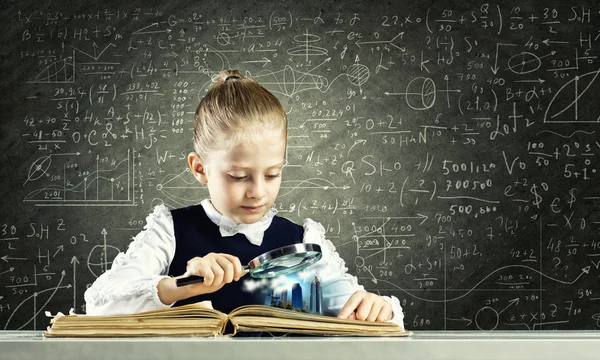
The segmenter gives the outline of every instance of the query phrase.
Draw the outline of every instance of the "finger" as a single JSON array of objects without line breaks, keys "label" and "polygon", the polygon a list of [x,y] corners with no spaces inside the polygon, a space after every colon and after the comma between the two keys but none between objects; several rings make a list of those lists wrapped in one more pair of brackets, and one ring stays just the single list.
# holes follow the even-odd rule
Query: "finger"
[{"label": "finger", "polygon": [[224,275],[224,271],[220,264],[219,264],[217,259],[216,258],[211,262],[210,267],[214,275],[213,282],[210,284],[213,286],[217,286],[222,284],[223,282]]},{"label": "finger", "polygon": [[347,319],[350,315],[352,313],[356,310],[359,304],[360,304],[365,293],[361,291],[358,291],[353,294],[349,298],[344,306],[341,310],[338,316],[339,318],[343,319]]},{"label": "finger", "polygon": [[182,277],[194,275],[198,275],[198,265],[202,260],[203,259],[199,257],[195,257],[187,261],[186,266],[186,270]]},{"label": "finger", "polygon": [[235,257],[233,264],[234,263],[235,274],[234,279],[237,281],[247,273],[244,269],[239,258]]},{"label": "finger", "polygon": [[366,321],[368,321],[372,322],[376,321],[385,304],[382,303],[383,299],[378,299],[378,300],[374,302],[367,317],[366,316]]},{"label": "finger", "polygon": [[205,277],[204,278],[203,282],[205,286],[210,286],[214,280],[214,275],[209,265],[206,261],[202,260],[194,260],[194,259],[188,262],[184,276],[192,276],[192,275]]},{"label": "finger", "polygon": [[356,320],[356,314],[357,313],[353,312],[346,318],[349,320]]},{"label": "finger", "polygon": [[242,265],[240,260],[238,257],[228,254],[223,254],[233,265],[234,272],[233,279],[233,280],[238,281],[241,277],[245,275],[245,272]]},{"label": "finger", "polygon": [[384,322],[389,320],[392,319],[393,314],[392,307],[390,303],[386,301],[385,305],[380,312],[378,317],[376,321],[380,322]]},{"label": "finger", "polygon": [[233,281],[234,275],[234,266],[232,262],[228,258],[223,256],[224,257],[219,257],[215,259],[216,261],[223,271],[223,280],[222,278],[223,283],[230,283]]},{"label": "finger", "polygon": [[359,320],[366,320],[369,315],[374,304],[374,299],[370,296],[364,296],[361,302],[358,306],[356,310],[356,318]]}]

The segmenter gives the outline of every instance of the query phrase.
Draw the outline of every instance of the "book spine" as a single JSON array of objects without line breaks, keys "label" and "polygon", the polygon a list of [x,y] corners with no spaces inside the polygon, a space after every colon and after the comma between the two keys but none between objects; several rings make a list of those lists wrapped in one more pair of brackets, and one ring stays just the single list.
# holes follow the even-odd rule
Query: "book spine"
[{"label": "book spine", "polygon": [[[219,325],[220,330],[218,335],[216,336],[221,336],[225,335],[226,327],[230,319],[228,314],[221,322]],[[234,325],[234,335],[238,326]]]}]

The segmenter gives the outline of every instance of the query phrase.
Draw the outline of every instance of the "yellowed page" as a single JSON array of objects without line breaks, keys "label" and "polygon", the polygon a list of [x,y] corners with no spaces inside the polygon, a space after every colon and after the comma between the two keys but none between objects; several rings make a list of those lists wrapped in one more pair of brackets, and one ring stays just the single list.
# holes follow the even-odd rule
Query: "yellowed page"
[{"label": "yellowed page", "polygon": [[369,322],[357,320],[352,320],[340,319],[333,317],[299,312],[260,305],[250,305],[238,308],[230,313],[230,320],[239,331],[267,331],[321,334],[355,335],[370,336],[405,336],[409,334],[396,324],[388,322]]},{"label": "yellowed page", "polygon": [[221,334],[227,321],[227,315],[211,308],[207,308],[206,304],[198,303],[178,307],[161,309],[127,315],[98,316],[78,315],[59,315],[51,319],[51,327],[43,334],[48,337],[67,336],[83,337],[90,336],[169,336],[186,335],[209,336]]}]

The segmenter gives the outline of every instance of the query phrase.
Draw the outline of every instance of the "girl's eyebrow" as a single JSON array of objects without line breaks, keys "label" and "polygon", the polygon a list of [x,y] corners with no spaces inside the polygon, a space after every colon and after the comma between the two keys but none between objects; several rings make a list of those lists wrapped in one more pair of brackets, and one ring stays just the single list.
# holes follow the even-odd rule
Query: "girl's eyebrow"
[{"label": "girl's eyebrow", "polygon": [[271,168],[282,168],[284,166],[285,162],[286,161],[283,161],[279,163],[270,167]]},{"label": "girl's eyebrow", "polygon": [[[251,167],[247,167],[234,164],[233,164],[229,167],[233,169],[248,170],[253,168]],[[278,168],[282,168],[284,165],[285,161],[283,161],[279,163],[271,166],[266,169]]]}]

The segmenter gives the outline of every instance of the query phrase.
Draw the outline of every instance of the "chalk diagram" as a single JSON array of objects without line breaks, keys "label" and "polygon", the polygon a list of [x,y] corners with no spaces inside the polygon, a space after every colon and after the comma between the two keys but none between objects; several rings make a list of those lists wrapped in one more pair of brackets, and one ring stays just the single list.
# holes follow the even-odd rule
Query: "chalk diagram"
[{"label": "chalk diagram", "polygon": [[[38,277],[45,277],[46,280],[52,280],[57,273],[51,272],[38,273],[34,265],[34,274],[29,278],[34,279],[33,282],[25,283],[11,286],[17,295],[23,295],[29,292],[24,288],[31,287],[35,287],[35,291],[20,302],[14,309],[7,320],[4,329],[13,328],[17,327],[16,330],[22,330],[33,322],[33,329],[37,330],[39,327],[36,320],[40,313],[46,309],[59,290],[66,290],[72,294],[73,302],[72,307],[77,310],[77,265],[80,263],[76,256],[73,256],[70,262],[72,266],[72,279],[67,278],[67,271],[63,269],[60,273],[60,277],[55,285],[39,290],[36,288],[44,285],[38,282]],[[112,265],[113,261],[120,252],[119,248],[107,244],[108,231],[104,228],[101,232],[103,238],[102,244],[94,246],[89,252],[86,263],[88,271],[96,278],[109,269]],[[32,314],[16,318],[25,319],[21,325],[10,326],[11,320],[19,312],[25,312]],[[44,329],[47,325],[46,321],[41,327]],[[67,283],[69,279],[71,283]]]},{"label": "chalk diagram", "polygon": [[353,229],[359,228],[366,231],[360,235],[354,234],[352,239],[356,244],[356,250],[355,265],[371,275],[376,283],[377,280],[370,270],[365,264],[365,260],[377,255],[381,254],[383,258],[381,262],[385,263],[397,257],[388,258],[388,251],[393,250],[411,250],[405,239],[415,238],[414,225],[409,224],[412,221],[418,221],[420,226],[429,218],[425,215],[418,214],[414,216],[390,217],[377,217],[361,218],[364,220],[374,220],[381,223],[380,225],[374,224],[366,226],[360,226],[352,222]]},{"label": "chalk diagram", "polygon": [[[469,289],[461,290],[461,294],[441,299],[427,298],[422,297],[416,294],[411,290],[404,289],[394,283],[381,279],[376,279],[377,282],[385,283],[415,299],[431,303],[449,303],[458,301],[478,291],[478,288],[484,287],[483,291],[493,291],[485,288],[485,284],[489,283],[492,277],[505,270],[519,269],[528,271],[536,274],[548,280],[565,285],[572,285],[576,283],[583,277],[589,274],[591,266],[581,268],[580,272],[573,280],[569,281],[561,280],[548,275],[532,267],[524,265],[506,265],[495,269],[490,272]],[[496,330],[500,323],[502,313],[519,304],[519,298],[514,298],[504,305],[499,302],[493,306],[489,305],[483,306],[476,311],[474,316],[470,319],[463,316],[460,320],[446,317],[445,320],[467,322],[470,326],[472,322],[478,330]],[[530,323],[523,322],[519,323],[506,323],[503,325],[515,326],[519,326],[529,330],[541,329],[543,326],[568,322],[568,320],[548,321],[543,321],[539,318],[537,321]],[[527,289],[523,288],[518,291],[528,292],[532,294],[538,293],[540,289]],[[433,295],[436,291],[432,290],[425,294],[429,294]],[[437,290],[438,296],[440,291],[445,293],[445,289]],[[454,292],[459,291],[455,289]]]},{"label": "chalk diagram", "polygon": [[289,65],[286,65],[283,70],[277,71],[262,70],[254,77],[272,92],[288,97],[293,97],[301,92],[311,90],[318,90],[323,93],[327,92],[334,82],[341,77],[346,77],[350,84],[359,87],[361,94],[362,90],[361,86],[367,82],[370,76],[370,71],[368,67],[359,63],[352,64],[345,71],[345,73],[338,74],[334,79],[330,81],[324,76],[315,74],[316,70],[327,66],[331,61],[327,49],[313,45],[321,41],[321,36],[310,34],[307,30],[304,34],[295,36],[293,40],[300,45],[291,48],[287,50],[287,55],[298,57],[304,57],[307,62],[315,58],[323,60],[316,60],[316,65],[307,70],[301,71],[293,68]]},{"label": "chalk diagram", "polygon": [[390,96],[396,95],[399,96],[405,96],[406,103],[412,110],[425,110],[430,108],[435,104],[436,96],[436,87],[435,83],[431,78],[423,77],[416,77],[409,82],[405,88],[405,92],[399,93],[385,92],[385,95]]},{"label": "chalk diagram", "polygon": [[195,53],[199,54],[194,63],[195,68],[193,71],[177,68],[176,74],[181,73],[204,74],[209,75],[213,74],[214,75],[218,74],[220,71],[230,69],[232,68],[228,59],[227,56],[220,51],[209,45],[204,44],[202,49],[194,50]]},{"label": "chalk diagram", "polygon": [[[257,81],[266,87],[272,92],[283,95],[287,97],[295,97],[298,93],[309,90],[321,90],[328,87],[328,80],[323,76],[310,73],[315,70],[316,67],[308,71],[299,71],[294,69],[290,66],[286,65],[283,70],[273,72],[271,71],[264,70],[258,73],[255,77]],[[329,62],[331,60],[327,59],[322,64]]]},{"label": "chalk diagram", "polygon": [[346,75],[351,84],[356,85],[354,86],[360,87],[367,82],[370,76],[370,72],[367,66],[360,64],[353,64],[346,70]]},{"label": "chalk diagram", "polygon": [[[478,277],[473,284],[463,289],[456,288],[444,282],[441,288],[432,283],[428,289],[417,287],[415,289],[403,287],[381,278],[381,272],[394,271],[394,277],[400,273],[404,276],[413,277],[412,281],[434,281],[439,283],[448,275],[442,263],[443,253],[427,259],[425,264],[413,262],[412,256],[401,268],[394,268],[393,263],[418,247],[424,245],[415,237],[417,227],[429,219],[420,213],[413,216],[397,217],[363,217],[360,222],[351,222],[354,233],[352,240],[356,246],[356,255],[354,261],[360,279],[368,280],[376,284],[386,284],[390,287],[385,291],[396,291],[405,295],[412,299],[445,306],[452,303],[459,302],[467,297],[489,292],[493,294],[500,285],[499,290],[506,290],[514,286],[514,292],[527,294],[529,298],[527,303],[520,304],[526,295],[498,298],[494,296],[495,300],[480,307],[472,309],[472,317],[448,318],[444,309],[445,321],[452,322],[451,328],[456,328],[455,324],[460,323],[459,327],[474,327],[479,330],[496,330],[501,325],[527,330],[541,329],[545,326],[566,323],[570,320],[533,317],[522,321],[503,321],[507,313],[523,312],[523,308],[536,308],[539,301],[538,281],[543,280],[545,284],[573,285],[589,276],[591,266],[581,266],[570,279],[563,279],[552,276],[536,268],[527,265],[515,264],[500,266],[484,274],[481,267],[472,273]],[[511,275],[502,276],[508,280],[500,282],[496,279],[503,274],[510,274],[515,271],[532,275],[522,280]],[[600,314],[596,314],[591,317],[600,324]],[[450,244],[440,252],[449,251]],[[408,252],[400,254],[404,249]]]},{"label": "chalk diagram", "polygon": [[[187,70],[179,68],[178,62],[175,62],[176,67],[176,76],[180,73],[185,74],[193,74],[198,75],[205,74],[210,78],[202,84],[198,90],[197,100],[201,101],[213,82],[212,77],[224,70],[232,69],[228,57],[218,50],[208,45],[204,45],[204,50],[198,50],[202,55],[198,57],[198,67],[194,70]],[[211,66],[211,64],[218,64],[215,66]]]},{"label": "chalk diagram", "polygon": [[449,105],[450,101],[448,97],[450,92],[461,92],[460,89],[446,89],[438,90],[435,82],[430,77],[414,77],[406,86],[404,92],[383,92],[387,96],[404,96],[407,105],[414,110],[421,111],[429,109],[435,105],[438,92],[445,93]]},{"label": "chalk diagram", "polygon": [[287,54],[293,56],[300,56],[304,57],[307,62],[311,56],[328,56],[328,50],[324,48],[312,45],[321,41],[321,37],[314,34],[310,34],[307,29],[304,34],[294,36],[293,41],[301,45],[291,48],[287,50]]},{"label": "chalk diagram", "polygon": [[30,192],[24,197],[24,202],[31,202],[40,205],[51,205],[80,206],[97,205],[114,206],[135,205],[135,182],[134,178],[135,168],[132,151],[128,150],[125,158],[117,161],[105,161],[100,156],[96,156],[94,169],[83,169],[79,167],[75,169],[70,169],[63,165],[63,169],[59,173],[50,170],[54,159],[61,156],[71,155],[80,156],[80,153],[62,154],[52,154],[38,158],[30,165],[27,179],[23,185],[31,183],[48,181],[54,175],[60,177],[61,182],[41,186],[37,189]]},{"label": "chalk diagram", "polygon": [[[16,330],[21,330],[33,322],[33,327],[35,331],[38,328],[36,319],[40,313],[45,310],[47,305],[54,297],[59,290],[64,289],[68,290],[74,287],[72,284],[64,284],[66,275],[66,271],[62,270],[60,277],[56,285],[40,290],[36,290],[30,295],[23,300],[16,306],[7,320],[3,330],[9,329],[9,327],[13,329],[17,326]],[[34,312],[29,318],[24,317],[24,323],[10,327],[11,321],[18,311],[25,312]],[[37,285],[37,273],[34,276],[36,282],[29,285]],[[46,327],[48,323],[44,323],[42,328]]]},{"label": "chalk diagram", "polygon": [[96,245],[91,249],[89,253],[86,261],[89,272],[97,278],[103,273],[110,269],[114,260],[120,252],[120,249],[114,246],[107,244],[107,237],[108,233],[106,229],[103,229],[101,233],[103,237],[103,241],[101,245]]},{"label": "chalk diagram", "polygon": [[596,330],[599,329],[600,329],[600,313],[597,313],[593,315],[592,314],[591,319],[595,321]]},{"label": "chalk diagram", "polygon": [[281,182],[280,191],[278,197],[283,197],[297,190],[305,191],[310,189],[311,190],[322,190],[326,191],[331,190],[345,190],[349,188],[349,186],[337,186],[332,182],[326,179],[320,178],[308,178],[310,179],[290,180],[286,180]]},{"label": "chalk diagram", "polygon": [[[161,198],[161,202],[173,208],[187,206],[191,203],[198,203],[202,200],[208,197],[208,188],[197,180],[192,174],[190,169],[186,168],[185,170],[179,173],[170,173],[165,175],[156,186],[156,189],[164,199]],[[167,199],[170,201],[163,201]]]},{"label": "chalk diagram", "polygon": [[600,114],[594,110],[594,106],[598,103],[598,95],[600,92],[600,85],[597,80],[600,70],[590,72],[576,76],[561,87],[554,95],[547,107],[544,117],[544,123],[596,123],[600,122]]},{"label": "chalk diagram", "polygon": [[344,77],[353,85],[359,87],[362,94],[362,85],[366,83],[370,77],[370,70],[364,64],[354,64],[348,67],[345,72],[338,75],[330,81],[324,76],[312,73],[322,65],[330,62],[331,58],[327,58],[321,63],[306,71],[294,70],[290,65],[286,65],[283,70],[275,71],[262,70],[254,76],[257,81],[274,93],[289,97],[294,97],[300,93],[306,91],[317,90],[324,93],[329,90],[336,80]]},{"label": "chalk diagram", "polygon": [[45,84],[60,83],[71,84],[75,82],[75,51],[73,51],[72,55],[55,61],[51,63],[41,70],[32,81],[28,81],[28,83]]},{"label": "chalk diagram", "polygon": [[28,83],[43,84],[57,84],[55,83],[71,84],[75,83],[76,77],[76,52],[78,52],[89,58],[93,59],[93,63],[86,63],[89,65],[93,65],[114,64],[112,63],[108,63],[98,62],[98,60],[110,47],[116,47],[116,45],[111,43],[107,44],[101,51],[95,42],[92,44],[93,54],[87,52],[72,46],[73,50],[72,55],[54,61],[46,66],[36,74],[34,80],[28,81]]},{"label": "chalk diagram", "polygon": [[[166,174],[156,186],[156,190],[160,192],[161,196],[170,201],[159,202],[172,207],[177,207],[186,206],[192,203],[197,203],[204,199],[208,196],[208,188],[199,182],[191,173],[190,169],[186,169],[179,173]],[[290,180],[282,180],[280,190],[278,197],[283,197],[297,190],[322,190],[326,191],[335,189],[338,190],[345,190],[349,188],[347,185],[339,186],[326,179],[320,178],[308,178],[310,179]]]},{"label": "chalk diagram", "polygon": [[541,59],[536,55],[532,53],[528,52],[521,52],[520,54],[514,55],[508,59],[508,68],[506,68],[516,74],[525,74],[533,72],[537,70],[541,67]]}]

